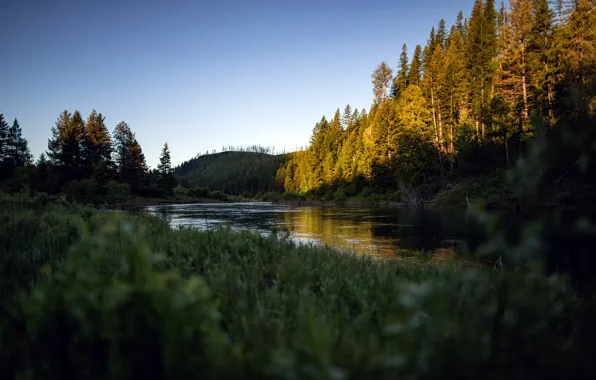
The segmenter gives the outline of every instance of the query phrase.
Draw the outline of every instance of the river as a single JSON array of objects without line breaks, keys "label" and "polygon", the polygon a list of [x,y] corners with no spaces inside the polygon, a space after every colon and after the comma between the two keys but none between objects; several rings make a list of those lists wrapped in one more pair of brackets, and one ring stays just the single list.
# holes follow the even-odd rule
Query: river
[{"label": "river", "polygon": [[437,214],[429,211],[400,208],[290,206],[263,202],[247,203],[196,204],[178,205],[150,206],[144,209],[165,219],[173,226],[189,226],[204,230],[220,225],[226,225],[235,230],[249,230],[266,235],[276,231],[288,234],[288,237],[296,241],[330,246],[344,250],[360,253],[384,256],[400,256],[424,253],[436,258],[454,257],[458,241],[469,235],[468,222],[464,213]]}]

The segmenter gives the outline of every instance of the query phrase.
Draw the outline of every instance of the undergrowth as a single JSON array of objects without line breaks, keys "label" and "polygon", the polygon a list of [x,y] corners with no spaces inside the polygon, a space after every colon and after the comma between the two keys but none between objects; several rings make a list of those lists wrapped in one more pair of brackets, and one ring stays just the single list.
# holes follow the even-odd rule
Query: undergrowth
[{"label": "undergrowth", "polygon": [[427,378],[448,377],[471,378],[533,378],[557,375],[571,377],[588,376],[594,370],[585,347],[589,331],[585,307],[561,277],[537,275],[501,267],[467,268],[456,263],[421,265],[338,252],[331,249],[296,244],[280,237],[219,229],[208,231],[170,228],[165,221],[146,214],[102,212],[42,198],[4,197],[0,202],[0,262],[1,266],[0,365],[6,378],[85,378],[89,379],[160,378]]}]

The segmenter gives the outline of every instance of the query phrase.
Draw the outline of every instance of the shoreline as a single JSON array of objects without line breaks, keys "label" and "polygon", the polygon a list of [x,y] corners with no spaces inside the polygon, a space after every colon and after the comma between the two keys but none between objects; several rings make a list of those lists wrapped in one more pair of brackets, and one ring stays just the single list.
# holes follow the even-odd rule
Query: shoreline
[{"label": "shoreline", "polygon": [[335,201],[306,200],[278,200],[276,201],[272,201],[273,204],[277,204],[293,206],[307,206],[330,207],[344,206],[345,207],[378,207],[401,208],[408,208],[412,207],[404,203],[391,201],[373,201],[357,200]]}]

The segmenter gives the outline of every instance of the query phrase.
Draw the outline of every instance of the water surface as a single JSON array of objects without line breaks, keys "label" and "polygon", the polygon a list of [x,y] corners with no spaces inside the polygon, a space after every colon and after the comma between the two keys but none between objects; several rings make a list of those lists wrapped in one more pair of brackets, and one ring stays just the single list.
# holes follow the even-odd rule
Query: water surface
[{"label": "water surface", "polygon": [[287,232],[290,238],[298,241],[330,246],[346,250],[377,255],[405,255],[423,252],[431,253],[438,258],[454,256],[457,243],[465,234],[467,225],[465,213],[442,215],[426,211],[395,208],[290,206],[263,202],[245,203],[200,204],[151,206],[144,209],[164,218],[173,226],[189,226],[200,229],[207,229],[224,224],[235,230],[249,230],[266,235],[276,231]]}]

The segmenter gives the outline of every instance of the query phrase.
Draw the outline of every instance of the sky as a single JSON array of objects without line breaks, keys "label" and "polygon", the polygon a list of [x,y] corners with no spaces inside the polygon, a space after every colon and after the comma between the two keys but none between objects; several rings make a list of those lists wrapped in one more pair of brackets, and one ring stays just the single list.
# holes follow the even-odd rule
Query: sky
[{"label": "sky", "polygon": [[111,132],[119,121],[126,121],[135,133],[150,167],[156,167],[163,144],[168,142],[174,166],[201,153],[226,146],[273,145],[278,153],[307,145],[314,125],[322,116],[331,117],[338,108],[342,111],[348,103],[355,109],[369,108],[372,102],[371,73],[380,62],[386,61],[395,71],[403,43],[407,43],[410,57],[416,44],[425,45],[431,28],[443,17],[450,27],[460,10],[469,16],[473,0],[399,0],[316,0],[122,1],[1,0],[0,5],[0,111],[10,123],[17,117],[35,157],[46,150],[52,127],[63,110],[79,110],[85,118],[95,109],[106,117],[106,125]]}]

